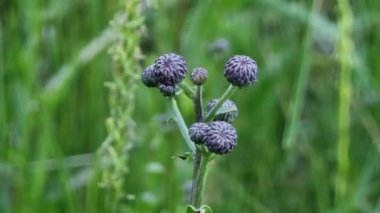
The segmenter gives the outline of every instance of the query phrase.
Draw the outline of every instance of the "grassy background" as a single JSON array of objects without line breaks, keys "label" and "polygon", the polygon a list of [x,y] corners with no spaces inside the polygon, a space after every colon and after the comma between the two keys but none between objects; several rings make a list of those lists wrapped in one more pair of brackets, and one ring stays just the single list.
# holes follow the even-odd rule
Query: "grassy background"
[{"label": "grassy background", "polygon": [[[206,101],[219,96],[228,85],[222,74],[225,61],[233,54],[245,54],[253,57],[260,66],[259,81],[254,86],[240,90],[232,99],[238,104],[240,115],[235,123],[239,136],[238,146],[231,154],[217,158],[213,165],[206,190],[206,202],[217,212],[380,212],[380,167],[379,163],[380,139],[380,63],[378,59],[380,43],[380,2],[376,0],[350,1],[351,10],[344,7],[344,1],[312,0],[246,0],[228,1],[173,0],[169,1],[144,1],[142,14],[146,25],[140,45],[145,58],[141,62],[129,57],[125,62],[146,65],[151,64],[160,53],[175,51],[186,57],[189,69],[204,65],[209,71],[209,80],[205,86]],[[128,127],[124,132],[128,146],[115,147],[124,156],[123,171],[103,169],[103,161],[115,160],[107,155],[100,158],[95,154],[110,133],[104,123],[115,108],[110,99],[113,95],[104,83],[114,81],[115,66],[106,52],[116,38],[108,30],[109,22],[122,7],[117,2],[81,0],[29,0],[0,1],[0,212],[111,212],[115,188],[98,184],[105,181],[115,183],[113,175],[121,175],[123,184],[113,185],[126,193],[115,202],[120,212],[182,212],[187,201],[192,168],[191,163],[174,159],[170,156],[183,153],[186,148],[175,125],[166,121],[169,115],[165,102],[157,90],[146,89],[139,81],[128,81],[127,88],[134,86],[136,90],[128,90],[132,98],[124,102],[129,106]],[[194,120],[191,103],[184,97],[179,97],[180,107],[189,126]],[[142,70],[128,70],[138,75]],[[137,11],[132,6],[128,11]]]}]

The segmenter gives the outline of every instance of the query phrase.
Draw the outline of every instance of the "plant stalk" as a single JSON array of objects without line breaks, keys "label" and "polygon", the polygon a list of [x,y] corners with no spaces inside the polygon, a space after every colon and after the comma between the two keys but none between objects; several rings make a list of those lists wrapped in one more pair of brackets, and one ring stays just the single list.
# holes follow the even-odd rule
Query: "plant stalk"
[{"label": "plant stalk", "polygon": [[205,120],[208,122],[212,120],[215,116],[217,112],[217,111],[228,98],[232,96],[232,94],[239,88],[232,85],[230,85],[224,93],[218,100],[218,101],[215,105],[210,111],[207,115]]},{"label": "plant stalk", "polygon": [[339,91],[338,125],[337,163],[337,172],[335,190],[335,204],[336,208],[343,206],[347,201],[347,196],[349,192],[349,186],[348,182],[349,178],[350,162],[349,156],[350,144],[350,108],[352,100],[352,84],[351,80],[352,70],[352,59],[351,57],[354,46],[353,47],[352,34],[353,16],[351,8],[350,1],[346,0],[338,0],[338,8],[341,15],[338,20],[338,25],[341,33],[338,45],[339,53],[340,70]]},{"label": "plant stalk", "polygon": [[[199,175],[202,158],[202,154],[198,147],[196,149],[194,164],[193,175],[192,185],[191,198],[190,203],[194,206],[196,205],[196,201],[199,196],[197,189],[199,184]],[[202,96],[202,86],[197,86],[196,91],[194,98],[194,107],[196,118],[196,122],[201,122],[203,121],[203,117]]]},{"label": "plant stalk", "polygon": [[[212,154],[207,151],[202,153],[201,148],[203,147],[197,147],[195,157],[193,180],[192,192],[191,199],[191,203],[195,208],[200,208],[202,204],[204,191],[206,183],[208,172],[208,164],[211,158]],[[194,98],[194,104],[196,116],[196,121],[199,122],[205,121],[208,122],[214,118],[217,111],[222,105],[238,88],[232,85],[230,85],[224,93],[219,99],[215,106],[213,107],[207,115],[206,119],[203,118],[202,103],[202,87],[198,85]]]},{"label": "plant stalk", "polygon": [[179,128],[183,138],[184,138],[187,145],[193,154],[195,153],[196,149],[194,142],[192,141],[191,140],[188,134],[188,129],[184,120],[178,108],[176,100],[173,98],[169,98],[170,104],[169,103],[172,113],[172,115],[177,124]]},{"label": "plant stalk", "polygon": [[180,84],[179,82],[179,87],[182,89],[186,96],[190,98],[191,99],[195,99],[196,94],[195,96],[193,89],[190,86],[183,82],[181,82]]},{"label": "plant stalk", "polygon": [[200,163],[198,173],[196,180],[195,197],[194,203],[191,204],[197,208],[201,207],[203,199],[203,196],[207,178],[208,172],[208,166],[210,159],[210,153],[204,153],[206,154],[201,153],[202,157],[200,161]]},{"label": "plant stalk", "polygon": [[203,105],[202,88],[203,90],[202,86],[197,86],[195,95],[194,100],[194,105],[196,118],[196,122],[203,122]]}]

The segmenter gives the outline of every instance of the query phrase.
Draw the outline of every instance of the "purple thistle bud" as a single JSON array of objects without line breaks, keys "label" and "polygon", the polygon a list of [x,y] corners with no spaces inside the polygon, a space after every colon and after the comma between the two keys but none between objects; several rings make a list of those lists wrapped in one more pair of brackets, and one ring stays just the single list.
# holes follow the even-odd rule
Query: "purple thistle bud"
[{"label": "purple thistle bud", "polygon": [[198,123],[194,123],[189,129],[189,134],[190,138],[194,143],[199,144],[203,144],[204,142],[205,136],[208,129],[208,125],[205,123],[201,123],[202,122]]},{"label": "purple thistle bud", "polygon": [[227,79],[232,85],[240,87],[244,87],[248,86],[252,84],[256,81],[257,77],[258,68],[256,62],[251,58],[247,56],[243,55],[235,55],[228,60],[225,65],[225,69],[224,74]]},{"label": "purple thistle bud", "polygon": [[191,74],[191,81],[196,85],[201,85],[206,82],[206,81],[208,77],[208,72],[205,68],[201,67],[197,67],[199,68],[195,68]]},{"label": "purple thistle bud", "polygon": [[[230,123],[232,123],[238,115],[238,109],[235,103],[229,99],[225,101],[219,109],[219,110],[217,111],[222,113],[217,113],[214,119],[214,121],[224,121]],[[215,106],[218,101],[218,99],[212,99],[207,105],[206,111],[207,113]]]},{"label": "purple thistle bud", "polygon": [[157,87],[157,82],[154,76],[154,64],[147,66],[144,70],[141,76],[141,79],[145,86],[150,87]]},{"label": "purple thistle bud", "polygon": [[233,148],[237,145],[237,134],[235,128],[230,124],[226,122],[222,121],[214,121],[209,124],[209,127],[206,133],[205,142],[204,142],[207,147],[209,151],[218,154],[225,154],[231,152]]},{"label": "purple thistle bud", "polygon": [[213,53],[225,53],[229,51],[230,49],[230,41],[225,38],[220,38],[212,42],[209,46],[208,50]]},{"label": "purple thistle bud", "polygon": [[175,95],[178,91],[179,89],[178,85],[172,85],[174,86],[168,85],[166,85],[160,84],[159,87],[160,92],[165,96],[167,97],[171,97]]},{"label": "purple thistle bud", "polygon": [[169,54],[164,54],[162,55],[156,60],[154,68],[154,76],[158,83],[165,85],[174,85],[180,83],[185,77],[187,70],[186,62],[182,56],[172,53],[167,53]]}]

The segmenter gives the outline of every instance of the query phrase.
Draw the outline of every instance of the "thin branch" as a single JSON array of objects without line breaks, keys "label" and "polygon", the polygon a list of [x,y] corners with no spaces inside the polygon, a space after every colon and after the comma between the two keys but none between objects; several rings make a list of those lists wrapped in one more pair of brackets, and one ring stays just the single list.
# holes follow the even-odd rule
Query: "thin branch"
[{"label": "thin branch", "polygon": [[208,122],[212,120],[215,116],[218,110],[227,99],[232,96],[234,92],[239,88],[232,85],[230,85],[221,97],[221,98],[218,99],[218,101],[215,105],[209,112],[206,117],[205,121]]},{"label": "thin branch", "polygon": [[193,154],[195,153],[196,149],[194,142],[192,141],[191,140],[188,134],[188,129],[184,120],[179,110],[175,99],[173,98],[169,98],[169,103],[172,113],[172,115],[177,124],[179,128],[183,138],[184,138],[187,145]]}]

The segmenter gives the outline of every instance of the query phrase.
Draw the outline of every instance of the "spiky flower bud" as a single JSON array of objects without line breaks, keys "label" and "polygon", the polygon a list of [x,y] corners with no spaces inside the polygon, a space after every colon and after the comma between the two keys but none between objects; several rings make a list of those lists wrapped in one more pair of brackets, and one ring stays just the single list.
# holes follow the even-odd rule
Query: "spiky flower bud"
[{"label": "spiky flower bud", "polygon": [[168,85],[166,85],[160,84],[159,87],[160,92],[165,96],[169,97],[173,96],[177,93],[179,89],[178,85],[172,85],[174,86]]},{"label": "spiky flower bud", "polygon": [[208,129],[208,125],[206,123],[202,123],[200,122],[198,123],[194,123],[189,129],[189,135],[191,140],[195,143],[200,144],[204,143],[205,136]]},{"label": "spiky flower bud", "polygon": [[[224,121],[230,123],[232,123],[238,115],[238,109],[235,103],[232,101],[228,99],[227,99],[218,110],[219,113],[215,116],[214,121],[220,120],[218,121]],[[218,101],[218,99],[213,99],[207,104],[207,108],[206,109],[207,113],[215,106]]]},{"label": "spiky flower bud", "polygon": [[154,64],[147,66],[144,70],[141,76],[141,79],[145,86],[150,87],[157,87],[157,82],[154,76]]},{"label": "spiky flower bud", "polygon": [[180,83],[185,77],[187,70],[186,62],[185,61],[183,57],[174,53],[167,53],[169,54],[164,54],[162,55],[156,60],[154,68],[154,74],[155,78],[159,84],[168,85],[174,85]]},{"label": "spiky flower bud", "polygon": [[235,128],[230,124],[226,122],[222,121],[215,121],[210,123],[208,129],[207,129],[204,143],[207,147],[209,151],[218,154],[225,154],[231,152],[233,148],[237,145],[237,134]]},{"label": "spiky flower bud", "polygon": [[191,81],[196,85],[201,85],[206,82],[206,81],[208,77],[208,72],[205,68],[201,67],[198,67],[193,70],[191,74]]},{"label": "spiky flower bud", "polygon": [[228,60],[225,65],[225,69],[224,74],[227,79],[232,85],[240,87],[245,87],[250,85],[256,81],[257,77],[258,68],[256,62],[251,58],[247,56],[243,55],[235,55]]}]

